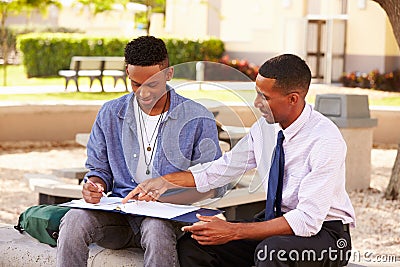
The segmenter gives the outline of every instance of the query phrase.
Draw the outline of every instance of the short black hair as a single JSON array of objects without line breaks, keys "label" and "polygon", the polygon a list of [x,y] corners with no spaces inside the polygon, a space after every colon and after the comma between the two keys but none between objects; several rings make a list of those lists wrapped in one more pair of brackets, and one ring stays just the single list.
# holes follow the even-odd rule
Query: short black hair
[{"label": "short black hair", "polygon": [[141,36],[131,41],[126,45],[124,55],[126,64],[134,65],[139,66],[149,66],[160,65],[160,68],[163,69],[169,66],[168,52],[167,51],[166,46],[163,40],[152,36]]},{"label": "short black hair", "polygon": [[280,89],[282,93],[287,94],[299,90],[299,89],[307,94],[309,86],[311,82],[311,72],[308,66],[304,60],[297,56],[292,54],[283,54],[272,58],[266,61],[259,69],[259,74],[264,77],[276,80],[274,86],[275,87]]}]

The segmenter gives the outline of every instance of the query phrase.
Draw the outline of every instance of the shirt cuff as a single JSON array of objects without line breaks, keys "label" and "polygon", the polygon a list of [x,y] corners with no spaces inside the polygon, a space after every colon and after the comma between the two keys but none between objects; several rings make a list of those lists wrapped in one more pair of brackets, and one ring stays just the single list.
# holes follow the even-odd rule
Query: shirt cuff
[{"label": "shirt cuff", "polygon": [[296,236],[309,237],[314,235],[318,233],[321,227],[318,228],[312,220],[306,221],[301,211],[295,209],[288,212],[283,215],[286,220],[290,226],[292,230]]},{"label": "shirt cuff", "polygon": [[190,170],[192,174],[193,175],[196,186],[197,191],[201,193],[207,192],[211,190],[212,189],[209,183],[208,182],[206,170],[211,164],[213,162],[207,162],[209,163],[199,164],[195,165],[189,168],[189,172]]}]

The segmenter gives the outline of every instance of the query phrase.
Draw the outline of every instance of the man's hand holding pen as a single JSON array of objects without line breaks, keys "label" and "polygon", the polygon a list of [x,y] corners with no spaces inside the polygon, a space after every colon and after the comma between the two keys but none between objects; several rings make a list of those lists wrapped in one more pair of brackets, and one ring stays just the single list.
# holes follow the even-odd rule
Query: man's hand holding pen
[{"label": "man's hand holding pen", "polygon": [[101,198],[106,195],[104,192],[105,184],[100,178],[94,177],[90,177],[90,179],[87,179],[86,183],[83,184],[82,195],[84,199],[87,203],[91,203],[94,204],[99,203]]}]

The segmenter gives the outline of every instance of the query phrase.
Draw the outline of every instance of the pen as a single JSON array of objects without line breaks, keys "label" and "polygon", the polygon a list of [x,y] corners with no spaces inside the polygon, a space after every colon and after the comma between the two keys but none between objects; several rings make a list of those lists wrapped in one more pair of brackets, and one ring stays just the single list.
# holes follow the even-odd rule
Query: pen
[{"label": "pen", "polygon": [[[87,182],[94,186],[94,187],[99,188],[98,185],[93,182],[89,179],[87,179]],[[103,197],[107,197],[107,196],[104,192],[103,190],[102,193]]]}]

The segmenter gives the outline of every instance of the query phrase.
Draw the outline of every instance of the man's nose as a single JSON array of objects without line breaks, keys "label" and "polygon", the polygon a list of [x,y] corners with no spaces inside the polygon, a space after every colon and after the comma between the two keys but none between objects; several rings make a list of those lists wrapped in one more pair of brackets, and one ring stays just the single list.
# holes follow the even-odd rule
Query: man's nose
[{"label": "man's nose", "polygon": [[260,108],[263,107],[262,99],[261,97],[257,95],[254,101],[254,105],[256,108]]},{"label": "man's nose", "polygon": [[150,91],[145,87],[147,86],[141,86],[139,89],[139,95],[141,98],[145,98],[149,96],[150,96]]}]

